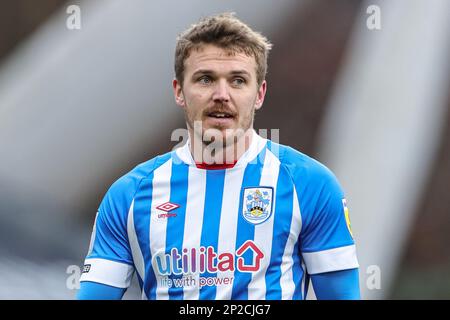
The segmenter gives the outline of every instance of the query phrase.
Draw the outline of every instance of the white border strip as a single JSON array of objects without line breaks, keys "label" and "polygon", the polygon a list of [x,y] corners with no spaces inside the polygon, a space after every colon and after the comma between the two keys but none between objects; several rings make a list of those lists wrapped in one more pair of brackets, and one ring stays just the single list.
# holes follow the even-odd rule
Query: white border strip
[{"label": "white border strip", "polygon": [[303,252],[302,255],[304,259],[309,274],[315,274],[336,271],[357,268],[359,267],[356,254],[356,245],[351,245],[349,246],[341,247],[322,251],[307,253]]},{"label": "white border strip", "polygon": [[90,265],[89,271],[81,274],[80,282],[86,281],[90,281],[104,284],[120,288],[129,288],[134,271],[134,267],[128,264],[100,258],[93,258],[91,259],[86,259],[83,265]]}]

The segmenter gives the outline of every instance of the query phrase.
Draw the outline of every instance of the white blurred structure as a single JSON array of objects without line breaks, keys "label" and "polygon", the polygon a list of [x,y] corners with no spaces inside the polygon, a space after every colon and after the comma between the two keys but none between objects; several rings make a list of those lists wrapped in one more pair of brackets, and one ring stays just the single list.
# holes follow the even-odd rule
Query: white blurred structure
[{"label": "white blurred structure", "polygon": [[[394,1],[366,1],[361,8],[360,19],[355,23],[354,32],[345,62],[336,85],[322,129],[320,158],[334,171],[342,183],[347,195],[361,268],[360,278],[363,298],[370,299],[386,298],[401,255],[403,245],[412,221],[441,139],[443,125],[446,118],[446,102],[449,87],[450,27],[450,2],[446,0],[398,0]],[[366,26],[366,19],[370,16],[365,12],[369,5],[377,5],[381,10],[381,30],[370,31]],[[381,289],[369,290],[365,283],[371,282],[372,271],[366,272],[373,264],[381,269]]]}]

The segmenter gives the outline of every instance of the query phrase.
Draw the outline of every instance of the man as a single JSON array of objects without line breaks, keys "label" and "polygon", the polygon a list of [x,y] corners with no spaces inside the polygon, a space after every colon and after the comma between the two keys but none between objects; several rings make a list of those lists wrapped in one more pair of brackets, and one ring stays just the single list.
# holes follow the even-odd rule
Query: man
[{"label": "man", "polygon": [[203,19],[180,35],[176,45],[174,92],[176,103],[184,109],[190,140],[182,147],[139,165],[112,185],[100,205],[81,279],[80,299],[121,299],[135,270],[145,299],[304,299],[310,278],[318,299],[359,299],[358,264],[344,197],[336,178],[326,167],[298,151],[262,138],[253,129],[254,112],[262,107],[266,91],[267,56],[271,46],[267,39],[230,14],[223,14]]}]

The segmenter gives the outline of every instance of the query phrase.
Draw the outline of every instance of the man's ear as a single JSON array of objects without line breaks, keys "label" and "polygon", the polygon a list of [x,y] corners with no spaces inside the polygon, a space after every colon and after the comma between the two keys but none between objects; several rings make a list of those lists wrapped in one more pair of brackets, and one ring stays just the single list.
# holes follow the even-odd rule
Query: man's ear
[{"label": "man's ear", "polygon": [[257,110],[261,108],[264,101],[265,96],[267,89],[267,83],[265,79],[260,86],[258,90],[258,91],[255,103],[255,109]]},{"label": "man's ear", "polygon": [[173,82],[173,87],[175,100],[178,106],[179,105],[181,107],[185,107],[185,103],[184,96],[182,90],[181,84],[179,83],[177,79],[174,79]]}]

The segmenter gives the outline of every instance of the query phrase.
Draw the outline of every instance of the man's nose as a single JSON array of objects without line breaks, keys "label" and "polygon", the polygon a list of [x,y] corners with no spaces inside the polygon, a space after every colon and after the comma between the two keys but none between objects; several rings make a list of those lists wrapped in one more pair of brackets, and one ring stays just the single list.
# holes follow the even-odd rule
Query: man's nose
[{"label": "man's nose", "polygon": [[228,84],[226,80],[219,80],[221,81],[217,81],[213,95],[213,100],[216,102],[228,102],[230,99],[229,92],[229,88]]}]

